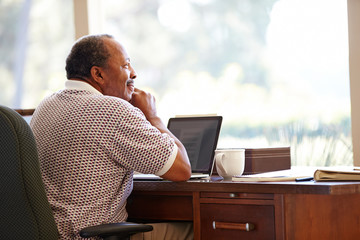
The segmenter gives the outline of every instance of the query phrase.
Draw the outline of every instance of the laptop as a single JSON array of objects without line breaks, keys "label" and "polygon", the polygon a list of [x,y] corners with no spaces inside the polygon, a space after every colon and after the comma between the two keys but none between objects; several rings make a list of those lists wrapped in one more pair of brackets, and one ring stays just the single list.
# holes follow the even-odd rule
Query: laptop
[{"label": "laptop", "polygon": [[[168,122],[168,128],[182,143],[187,150],[192,172],[191,179],[203,178],[211,176],[214,162],[214,154],[217,146],[222,120],[222,116],[203,116],[199,117],[180,117],[170,118]],[[148,174],[134,173],[134,180],[161,180],[162,178],[153,174]]]}]

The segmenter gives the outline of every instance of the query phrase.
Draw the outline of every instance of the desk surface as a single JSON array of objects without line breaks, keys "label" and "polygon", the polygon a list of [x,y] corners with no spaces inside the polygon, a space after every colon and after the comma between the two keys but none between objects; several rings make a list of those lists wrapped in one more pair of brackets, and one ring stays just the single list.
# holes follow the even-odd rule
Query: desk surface
[{"label": "desk surface", "polygon": [[177,192],[181,191],[186,192],[192,192],[196,191],[203,192],[235,192],[258,193],[292,194],[324,194],[328,195],[351,194],[360,194],[360,182],[316,182],[312,181],[304,182],[236,182],[219,180],[219,177],[213,177],[209,180],[190,180],[186,182],[156,181],[134,181],[134,191],[158,191]]}]

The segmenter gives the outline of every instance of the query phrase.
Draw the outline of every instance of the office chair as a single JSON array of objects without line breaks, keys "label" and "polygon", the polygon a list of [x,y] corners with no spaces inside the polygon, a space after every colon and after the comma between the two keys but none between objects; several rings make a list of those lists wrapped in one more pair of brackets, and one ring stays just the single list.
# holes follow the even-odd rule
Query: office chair
[{"label": "office chair", "polygon": [[[22,117],[18,113],[11,109],[0,105],[0,235],[1,239],[37,239],[45,240],[58,239],[58,233],[57,229],[50,205],[47,199],[41,176],[36,143],[30,127]],[[131,235],[140,232],[152,231],[152,226],[148,225],[124,222],[87,227],[81,230],[80,235],[85,238],[94,237],[100,237],[107,240],[122,239],[129,239]]]}]

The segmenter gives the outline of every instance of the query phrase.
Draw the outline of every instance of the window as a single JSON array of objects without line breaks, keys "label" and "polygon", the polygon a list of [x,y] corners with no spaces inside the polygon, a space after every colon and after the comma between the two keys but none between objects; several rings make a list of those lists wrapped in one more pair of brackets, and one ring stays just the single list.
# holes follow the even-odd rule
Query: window
[{"label": "window", "polygon": [[165,122],[171,116],[185,114],[203,114],[216,113],[224,117],[224,121],[218,147],[244,147],[291,146],[293,165],[310,165],[323,166],[352,164],[352,150],[351,133],[348,57],[347,10],[346,1],[340,0],[226,0],[156,0],[142,1],[104,0],[104,32],[112,34],[125,45],[132,59],[132,63],[138,73],[137,86],[153,92],[157,99],[159,113]]},{"label": "window", "polygon": [[62,88],[66,77],[65,70],[65,59],[74,40],[73,13],[73,4],[72,0],[1,0],[0,5],[0,76],[1,74],[0,83],[1,87],[0,94],[0,104],[8,106],[12,108],[35,108],[46,95]]},{"label": "window", "polygon": [[[318,166],[351,165],[353,160],[351,133],[348,60],[347,7],[344,0],[192,0],[131,0],[97,0],[96,21],[103,21],[103,32],[112,34],[125,45],[138,75],[136,86],[152,92],[156,95],[159,113],[164,121],[175,115],[218,113],[224,120],[218,147],[247,147],[292,146],[292,165],[314,165]],[[1,77],[0,103],[14,108],[34,108],[48,94],[63,88],[65,77],[65,59],[74,41],[74,31],[73,0],[1,0],[0,5],[0,71]],[[103,18],[99,16],[103,10]]]}]

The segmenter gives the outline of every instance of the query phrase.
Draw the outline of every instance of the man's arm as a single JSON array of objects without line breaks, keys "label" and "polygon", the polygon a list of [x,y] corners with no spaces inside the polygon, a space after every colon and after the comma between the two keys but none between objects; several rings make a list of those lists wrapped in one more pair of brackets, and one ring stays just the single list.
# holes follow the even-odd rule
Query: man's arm
[{"label": "man's arm", "polygon": [[150,94],[136,88],[130,101],[130,103],[141,110],[144,114],[149,122],[155,127],[162,133],[166,133],[174,139],[178,149],[177,155],[173,164],[169,170],[165,174],[161,176],[162,178],[174,181],[185,181],[189,179],[191,175],[191,169],[187,153],[185,148],[181,142],[170,132],[162,121],[157,115],[156,107],[155,102],[155,98]]}]

